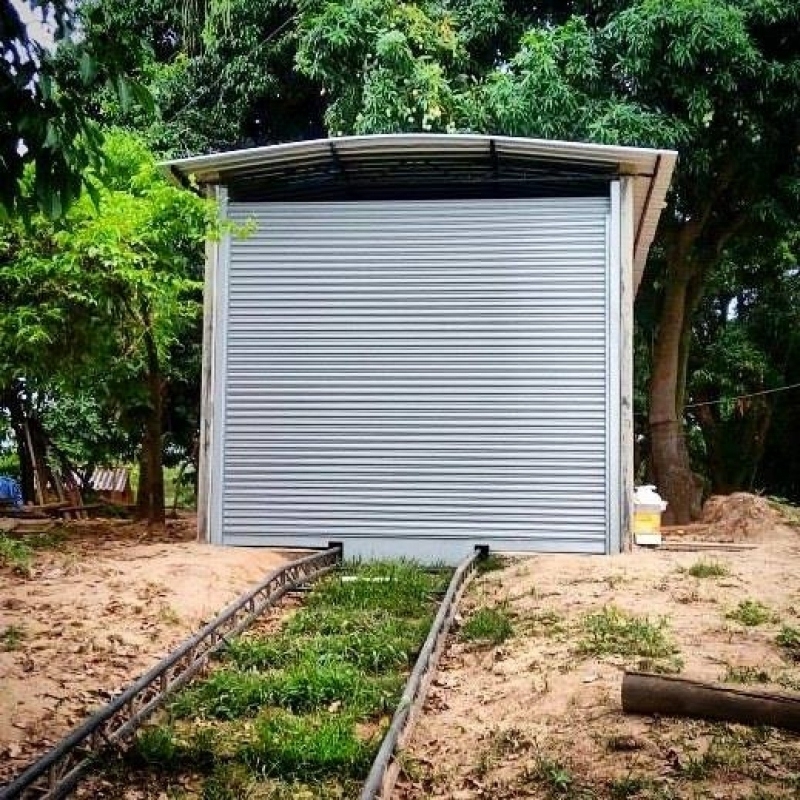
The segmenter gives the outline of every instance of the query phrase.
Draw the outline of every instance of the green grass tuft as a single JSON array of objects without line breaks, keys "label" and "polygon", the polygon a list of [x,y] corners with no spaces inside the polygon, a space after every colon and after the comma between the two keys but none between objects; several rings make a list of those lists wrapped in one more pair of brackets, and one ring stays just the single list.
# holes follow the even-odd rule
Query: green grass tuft
[{"label": "green grass tuft", "polygon": [[795,661],[800,661],[800,629],[788,625],[784,625],[776,638],[777,644],[786,651],[788,656]]},{"label": "green grass tuft", "polygon": [[348,778],[356,778],[365,775],[377,750],[378,741],[362,741],[356,736],[351,720],[332,716],[314,716],[298,717],[286,714],[276,714],[260,719],[255,723],[253,739],[241,745],[237,757],[261,777],[277,776],[291,780],[319,780],[333,775]]},{"label": "green grass tuft", "polygon": [[769,622],[775,621],[775,616],[771,610],[761,602],[749,599],[740,602],[736,608],[726,614],[726,618],[736,621],[745,626],[750,627],[754,627]]},{"label": "green grass tuft", "polygon": [[500,645],[514,634],[513,624],[506,608],[502,607],[489,608],[484,607],[475,611],[461,628],[460,635],[461,639],[468,642],[489,643],[493,645]]},{"label": "green grass tuft", "polygon": [[30,571],[33,559],[33,549],[25,543],[17,539],[0,534],[0,565],[8,567],[17,572],[27,575]]},{"label": "green grass tuft", "polygon": [[13,625],[8,625],[0,634],[0,649],[7,651],[15,651],[19,648],[25,636],[25,630],[21,626]]},{"label": "green grass tuft", "polygon": [[756,668],[751,666],[740,666],[728,665],[725,673],[722,679],[724,682],[744,685],[758,683],[771,683],[771,677],[768,672]]},{"label": "green grass tuft", "polygon": [[[308,658],[321,662],[335,661],[351,665],[372,674],[381,674],[387,671],[407,668],[412,665],[420,645],[430,627],[431,615],[427,614],[420,620],[407,619],[399,620],[386,615],[370,618],[355,626],[348,624],[340,617],[321,619],[316,615],[298,615],[295,619],[295,627],[303,629],[298,633],[286,633],[270,638],[251,637],[234,640],[227,648],[227,658],[242,670],[283,668]],[[322,626],[323,633],[314,633],[313,629]]]},{"label": "green grass tuft", "polygon": [[578,650],[581,654],[598,656],[603,655],[636,656],[651,658],[665,658],[675,655],[678,651],[667,635],[667,623],[664,618],[654,622],[647,618],[631,615],[613,606],[606,606],[601,611],[589,614],[583,619],[584,638],[579,642]]},{"label": "green grass tuft", "polygon": [[481,575],[489,572],[502,570],[506,567],[507,563],[506,559],[496,554],[491,553],[484,558],[479,559],[476,566],[476,570],[477,574]]},{"label": "green grass tuft", "polygon": [[724,577],[730,574],[729,568],[720,562],[700,559],[689,567],[687,571],[690,576],[697,578],[703,578]]},{"label": "green grass tuft", "polygon": [[540,784],[546,789],[550,797],[577,797],[576,781],[569,769],[560,761],[540,755],[524,772],[523,776],[526,780]]},{"label": "green grass tuft", "polygon": [[397,617],[417,617],[433,599],[437,599],[446,588],[449,578],[448,573],[436,573],[421,569],[419,565],[408,561],[392,562],[375,562],[358,566],[354,569],[343,568],[342,572],[323,581],[309,597],[307,608],[310,611],[319,606],[331,607],[346,611],[370,611],[385,610]]},{"label": "green grass tuft", "polygon": [[169,708],[176,718],[202,717],[229,720],[255,715],[269,705],[301,713],[328,708],[335,703],[360,718],[366,718],[384,713],[390,709],[403,683],[402,676],[368,677],[352,666],[340,663],[317,663],[306,661],[283,670],[260,673],[223,668],[214,673],[206,680],[181,694]]}]

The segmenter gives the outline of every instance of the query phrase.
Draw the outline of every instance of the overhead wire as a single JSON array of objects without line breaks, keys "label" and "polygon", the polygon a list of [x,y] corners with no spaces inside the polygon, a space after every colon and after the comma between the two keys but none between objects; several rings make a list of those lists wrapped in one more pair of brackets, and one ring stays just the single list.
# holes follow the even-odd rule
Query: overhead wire
[{"label": "overhead wire", "polygon": [[722,398],[715,400],[697,402],[685,405],[683,409],[689,409],[703,406],[716,405],[753,397],[767,395],[790,390],[800,388],[800,383],[795,383],[789,385],[735,396]]}]

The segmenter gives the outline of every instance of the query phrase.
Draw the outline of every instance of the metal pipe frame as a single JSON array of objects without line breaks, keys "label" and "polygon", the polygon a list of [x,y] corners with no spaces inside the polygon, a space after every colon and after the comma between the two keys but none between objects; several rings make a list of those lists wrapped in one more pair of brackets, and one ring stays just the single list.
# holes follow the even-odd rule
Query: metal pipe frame
[{"label": "metal pipe frame", "polygon": [[480,560],[488,556],[489,549],[485,546],[478,546],[473,554],[458,565],[407,683],[390,725],[380,747],[360,795],[360,800],[389,800],[399,772],[396,754],[407,742],[425,701],[430,683],[436,671],[460,599]]},{"label": "metal pipe frame", "polygon": [[290,592],[331,572],[342,560],[341,546],[333,546],[328,549],[300,558],[270,572],[260,584],[242,596],[104,707],[92,715],[40,759],[0,790],[0,800],[31,798],[53,800],[67,796],[101,755],[124,743],[145,720],[174,692],[185,684],[208,663],[209,658],[227,642],[245,630],[262,614]]}]

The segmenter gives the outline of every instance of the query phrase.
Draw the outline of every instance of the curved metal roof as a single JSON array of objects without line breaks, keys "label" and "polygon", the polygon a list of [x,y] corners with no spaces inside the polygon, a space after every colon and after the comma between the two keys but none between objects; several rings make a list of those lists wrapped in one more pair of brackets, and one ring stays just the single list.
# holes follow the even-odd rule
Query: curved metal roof
[{"label": "curved metal roof", "polygon": [[524,185],[545,187],[541,191],[576,193],[620,175],[633,176],[635,227],[634,260],[634,282],[637,287],[665,200],[677,156],[676,151],[513,137],[470,134],[409,134],[352,136],[287,143],[166,161],[162,166],[174,177],[185,179],[192,175],[198,183],[230,186],[233,196],[242,199],[305,199],[310,191],[319,200],[335,187],[350,189],[349,195],[356,199],[365,186],[421,191],[444,192],[447,187],[494,187],[507,192],[518,191]]}]

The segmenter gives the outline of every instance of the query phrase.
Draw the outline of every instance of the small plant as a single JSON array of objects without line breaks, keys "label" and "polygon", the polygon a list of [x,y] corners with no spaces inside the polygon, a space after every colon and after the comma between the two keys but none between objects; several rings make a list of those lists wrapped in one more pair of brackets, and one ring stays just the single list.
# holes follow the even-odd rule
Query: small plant
[{"label": "small plant", "polygon": [[800,629],[788,625],[784,625],[776,638],[777,644],[784,649],[792,660],[800,661]]},{"label": "small plant", "polygon": [[463,641],[489,643],[493,645],[501,644],[513,635],[514,631],[512,622],[506,609],[502,607],[491,608],[483,607],[474,612],[461,629],[460,634]]},{"label": "small plant", "polygon": [[785,498],[774,496],[768,496],[767,499],[771,507],[779,512],[783,517],[784,523],[791,526],[800,527],[800,508]]},{"label": "small plant", "polygon": [[545,610],[533,614],[525,620],[530,622],[534,632],[546,636],[554,636],[565,631],[565,627],[563,617],[557,612],[553,610]]},{"label": "small plant", "polygon": [[726,671],[722,679],[724,682],[740,684],[769,683],[771,680],[769,673],[751,666],[740,666],[728,665]]},{"label": "small plant", "polygon": [[164,623],[168,625],[177,625],[181,623],[181,619],[180,616],[174,608],[167,604],[162,604],[159,610],[159,619]]},{"label": "small plant", "polygon": [[690,566],[687,571],[690,576],[697,578],[709,578],[724,577],[730,574],[729,568],[720,562],[701,559]]},{"label": "small plant", "polygon": [[641,659],[638,663],[637,668],[641,671],[667,675],[676,675],[681,673],[685,665],[684,661],[679,655],[673,655],[663,658],[647,658]]},{"label": "small plant", "polygon": [[776,620],[773,612],[766,606],[758,601],[747,599],[740,602],[736,608],[726,614],[726,618],[734,620],[747,627],[753,627]]},{"label": "small plant", "polygon": [[506,559],[496,554],[490,553],[489,555],[477,561],[476,571],[479,575],[494,571],[498,571],[504,569],[506,565]]},{"label": "small plant", "polygon": [[179,758],[180,748],[173,731],[166,725],[144,728],[137,736],[134,749],[137,757],[149,765],[165,767],[176,762]]},{"label": "small plant", "polygon": [[681,772],[689,781],[699,781],[704,780],[708,777],[711,770],[711,764],[705,756],[689,756],[681,765]]},{"label": "small plant", "polygon": [[637,796],[650,785],[648,780],[639,776],[628,775],[622,778],[612,780],[609,785],[609,794],[612,800],[626,800]]},{"label": "small plant", "polygon": [[0,533],[0,565],[8,567],[19,573],[29,575],[33,557],[33,549],[23,542]]},{"label": "small plant", "polygon": [[667,623],[664,618],[654,622],[645,617],[631,615],[613,606],[606,606],[601,611],[589,614],[583,620],[584,637],[579,643],[578,652],[585,655],[605,655],[638,656],[650,658],[664,658],[676,654],[677,650],[667,636]]},{"label": "small plant", "polygon": [[5,651],[14,651],[18,649],[25,635],[23,627],[14,625],[8,625],[0,635],[0,644]]},{"label": "small plant", "polygon": [[575,781],[569,769],[559,761],[540,755],[536,759],[532,768],[526,771],[525,777],[543,785],[553,797],[574,797]]}]

